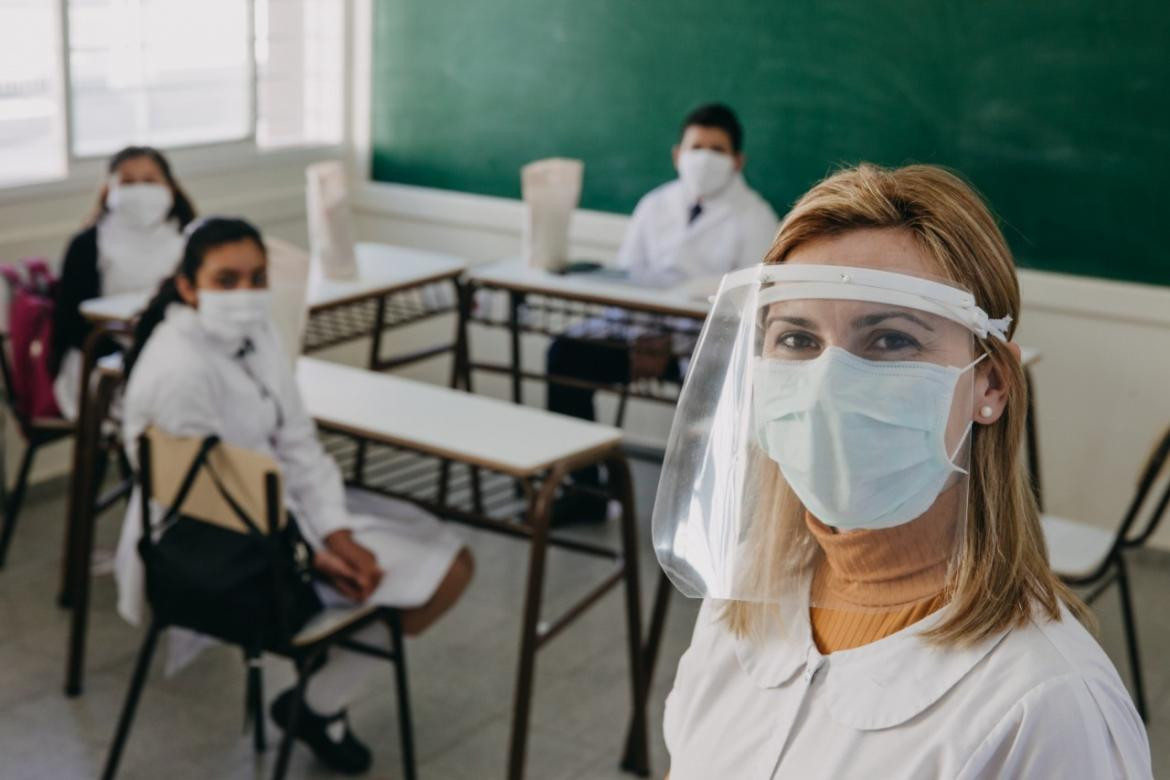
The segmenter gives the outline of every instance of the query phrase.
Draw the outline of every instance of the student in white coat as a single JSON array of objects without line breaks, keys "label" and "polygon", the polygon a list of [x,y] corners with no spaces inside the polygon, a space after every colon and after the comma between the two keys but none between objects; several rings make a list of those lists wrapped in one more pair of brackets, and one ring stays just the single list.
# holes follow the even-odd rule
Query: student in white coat
[{"label": "student in white coat", "polygon": [[930,165],[889,170],[865,165],[837,173],[811,189],[785,218],[765,265],[725,279],[704,341],[699,345],[666,457],[654,516],[655,551],[673,583],[704,602],[665,706],[664,735],[671,759],[670,780],[801,778],[1150,778],[1150,753],[1145,729],[1114,667],[1085,627],[1087,608],[1051,573],[1036,508],[1019,456],[1027,400],[1019,347],[1010,341],[1021,300],[1011,253],[986,206],[960,178]]},{"label": "student in white coat", "polygon": [[[71,238],[64,257],[55,294],[50,368],[54,376],[54,396],[65,419],[76,419],[82,367],[81,351],[92,328],[80,311],[81,303],[96,297],[151,290],[173,272],[179,261],[183,246],[182,232],[197,214],[164,154],[150,147],[129,146],[114,154],[106,167],[108,176],[100,191],[95,212],[88,226]],[[105,351],[114,351],[112,343]]]},{"label": "student in white coat", "polygon": [[[192,225],[177,274],[165,283],[137,325],[135,344],[125,363],[129,375],[124,408],[124,440],[130,444],[150,425],[176,436],[219,436],[223,442],[271,455],[282,468],[288,510],[314,553],[314,565],[333,586],[321,588],[325,604],[371,600],[402,609],[405,633],[418,634],[455,603],[471,578],[472,558],[460,540],[436,519],[413,506],[363,494],[347,496],[339,469],[320,444],[315,426],[302,404],[288,360],[268,315],[267,256],[259,233],[242,219],[211,218]],[[338,649],[309,681],[296,734],[331,768],[349,773],[363,772],[370,766],[370,752],[349,730],[344,708],[380,668],[376,659]],[[136,623],[144,608],[143,569],[135,547],[142,526],[138,501],[131,501],[119,545],[116,569],[121,614]],[[273,702],[272,717],[282,728],[287,722],[292,700],[291,688]],[[195,637],[172,638],[171,653],[190,654]],[[372,627],[364,641],[386,643],[385,632]]]},{"label": "student in white coat", "polygon": [[[734,111],[722,104],[707,104],[693,110],[683,121],[680,140],[672,149],[672,158],[679,177],[652,190],[637,203],[617,257],[617,265],[638,282],[666,288],[700,280],[716,280],[727,272],[759,263],[774,237],[778,222],[774,209],[744,181],[744,130]],[[675,339],[659,337],[642,329],[614,323],[603,334],[595,328],[554,339],[547,354],[547,374],[607,383],[626,383],[634,379],[663,378],[679,381],[684,371],[679,359],[694,343],[693,335]],[[584,419],[595,420],[593,390],[552,381],[548,385],[547,409]],[[554,521],[599,520],[605,517],[605,502],[589,492],[570,492],[554,507]],[[596,466],[573,473],[575,482],[597,485],[601,477]],[[684,328],[693,323],[669,323]]]}]

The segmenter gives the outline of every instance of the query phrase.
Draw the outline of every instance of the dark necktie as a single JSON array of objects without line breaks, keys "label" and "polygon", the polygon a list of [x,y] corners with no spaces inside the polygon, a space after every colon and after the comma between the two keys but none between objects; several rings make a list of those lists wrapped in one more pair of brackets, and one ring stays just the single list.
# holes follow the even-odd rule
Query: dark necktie
[{"label": "dark necktie", "polygon": [[700,202],[696,202],[689,210],[688,225],[692,224],[699,217],[703,210],[702,204]]}]

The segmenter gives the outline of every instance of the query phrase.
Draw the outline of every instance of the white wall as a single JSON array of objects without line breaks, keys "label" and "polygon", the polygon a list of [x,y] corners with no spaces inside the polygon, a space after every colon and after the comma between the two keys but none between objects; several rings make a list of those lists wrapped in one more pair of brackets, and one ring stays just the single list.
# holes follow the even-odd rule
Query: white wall
[{"label": "white wall", "polygon": [[[1170,422],[1170,288],[1112,282],[1033,271],[1020,271],[1024,303],[1017,340],[1042,352],[1034,371],[1047,511],[1115,528],[1134,489],[1137,472],[1157,438]],[[522,208],[517,201],[395,185],[370,184],[356,193],[357,229],[364,238],[446,251],[480,262],[519,254]],[[574,219],[571,231],[572,257],[606,260],[614,256],[627,218],[583,210]],[[669,415],[657,406],[630,409],[628,429],[632,438],[662,442],[669,427]],[[505,354],[501,335],[476,333],[471,347],[479,353]],[[477,390],[504,396],[507,389],[502,379],[479,378]],[[525,344],[525,358],[532,367],[542,360],[542,344],[534,338]],[[526,388],[527,402],[542,403],[542,387],[533,383]],[[1169,525],[1156,536],[1155,543],[1170,550]]]}]

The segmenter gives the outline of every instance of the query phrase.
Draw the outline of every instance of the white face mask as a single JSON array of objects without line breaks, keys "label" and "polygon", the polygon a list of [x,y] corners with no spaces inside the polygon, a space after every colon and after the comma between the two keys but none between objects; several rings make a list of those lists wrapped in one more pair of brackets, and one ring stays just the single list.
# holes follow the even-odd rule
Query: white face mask
[{"label": "white face mask", "polygon": [[762,446],[780,467],[785,479],[809,512],[823,523],[841,530],[886,528],[904,524],[926,513],[954,472],[965,471],[952,461],[970,431],[970,424],[954,451],[946,450],[946,433],[956,386],[961,375],[983,359],[984,355],[963,369],[915,361],[889,362],[869,361],[832,346],[810,361],[759,360],[754,376],[756,432]]},{"label": "white face mask", "polygon": [[711,197],[724,189],[731,180],[735,172],[735,162],[731,155],[726,154],[707,149],[691,149],[679,153],[678,170],[679,176],[690,198],[696,201]]},{"label": "white face mask", "polygon": [[203,328],[213,335],[229,341],[242,340],[253,335],[270,319],[271,293],[266,289],[252,290],[200,290],[197,295],[197,313]]},{"label": "white face mask", "polygon": [[106,206],[111,212],[132,225],[143,228],[151,227],[162,223],[173,206],[173,195],[169,187],[159,184],[147,183],[125,184],[113,182],[109,188],[106,199]]}]

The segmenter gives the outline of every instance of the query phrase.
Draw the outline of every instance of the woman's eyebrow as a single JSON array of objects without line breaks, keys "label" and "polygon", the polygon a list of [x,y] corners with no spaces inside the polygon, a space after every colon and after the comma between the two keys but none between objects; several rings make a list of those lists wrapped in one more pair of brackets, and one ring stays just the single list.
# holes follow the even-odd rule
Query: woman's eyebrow
[{"label": "woman's eyebrow", "polygon": [[778,315],[770,315],[765,322],[765,326],[769,326],[774,322],[784,322],[794,326],[811,329],[815,329],[815,323],[809,319],[801,317]]},{"label": "woman's eyebrow", "polygon": [[925,320],[908,312],[896,311],[890,311],[886,312],[877,312],[856,318],[852,323],[852,327],[856,329],[875,326],[888,319],[898,318],[907,320],[915,323],[930,332],[934,332],[934,328],[928,324]]}]

